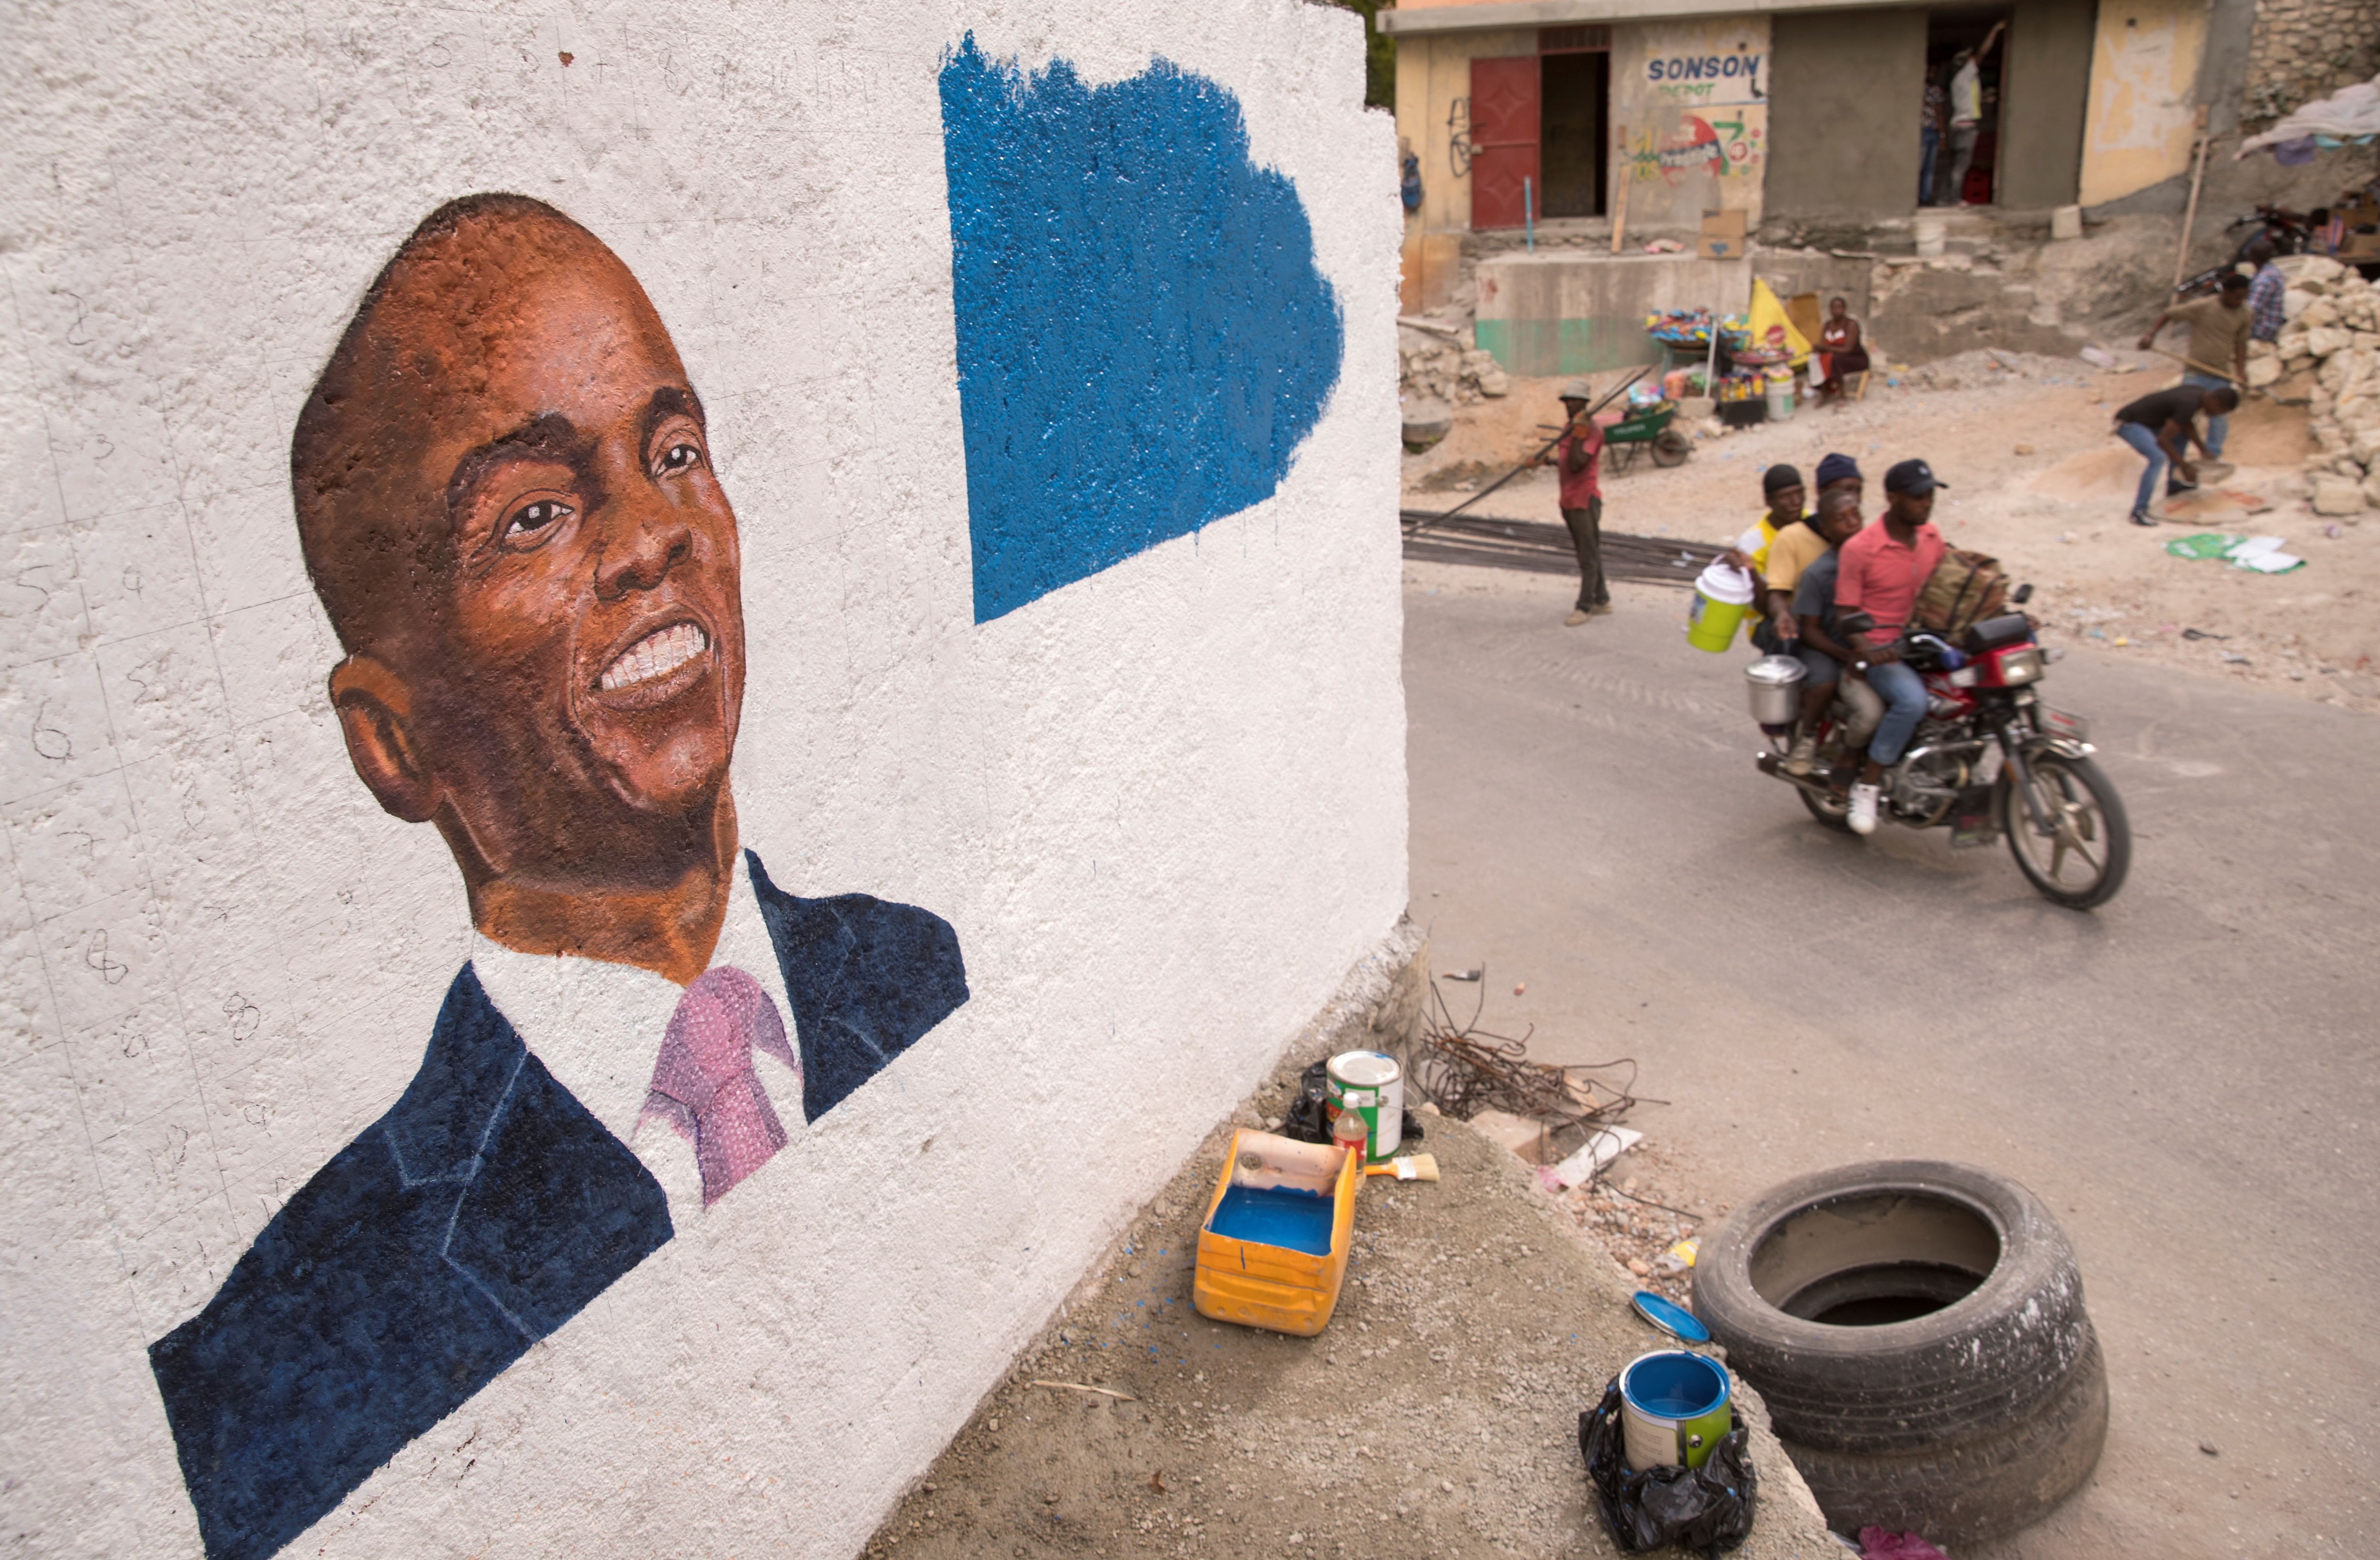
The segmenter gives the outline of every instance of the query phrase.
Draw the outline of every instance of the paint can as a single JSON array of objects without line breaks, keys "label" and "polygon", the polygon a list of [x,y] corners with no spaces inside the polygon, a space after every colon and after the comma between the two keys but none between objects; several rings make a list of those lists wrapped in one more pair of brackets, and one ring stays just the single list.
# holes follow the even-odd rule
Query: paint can
[{"label": "paint can", "polygon": [[1333,1056],[1327,1064],[1329,1116],[1334,1122],[1344,1110],[1358,1110],[1367,1126],[1367,1161],[1378,1162],[1394,1155],[1401,1143],[1403,1109],[1402,1069],[1395,1059],[1380,1052],[1357,1050]]},{"label": "paint can", "polygon": [[1684,1350],[1667,1350],[1639,1356],[1621,1374],[1624,1445],[1630,1467],[1639,1470],[1659,1466],[1700,1467],[1732,1427],[1731,1391],[1727,1371],[1706,1356]]}]

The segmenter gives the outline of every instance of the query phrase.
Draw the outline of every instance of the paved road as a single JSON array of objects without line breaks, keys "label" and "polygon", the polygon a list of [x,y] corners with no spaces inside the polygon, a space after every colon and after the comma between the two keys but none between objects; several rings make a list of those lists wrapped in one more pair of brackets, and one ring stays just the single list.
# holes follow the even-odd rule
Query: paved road
[{"label": "paved road", "polygon": [[1537,1054],[1550,1061],[1638,1056],[1645,1092],[1674,1102],[1634,1121],[1694,1159],[1705,1196],[1732,1202],[1791,1173],[1870,1156],[1954,1156],[2010,1172],[2047,1199],[2075,1240],[2110,1365],[2115,1425],[2095,1484],[2043,1526],[1991,1548],[1988,1557],[2380,1554],[2373,1396],[2380,1387],[2380,1220],[2374,1013],[2380,1010],[2380,720],[2079,651],[2052,672],[2058,703],[2087,714],[2136,828],[2131,884],[2109,907],[2078,915],[2034,897],[2002,847],[1952,853],[1944,831],[1889,830],[1864,842],[1817,828],[1783,784],[1756,774],[1737,659],[1705,656],[1682,643],[1680,593],[1624,587],[1616,615],[1564,630],[1562,582],[1449,566],[1410,565],[1406,593],[1414,900],[1440,970],[1487,963],[1491,1028],[1537,1025]]}]

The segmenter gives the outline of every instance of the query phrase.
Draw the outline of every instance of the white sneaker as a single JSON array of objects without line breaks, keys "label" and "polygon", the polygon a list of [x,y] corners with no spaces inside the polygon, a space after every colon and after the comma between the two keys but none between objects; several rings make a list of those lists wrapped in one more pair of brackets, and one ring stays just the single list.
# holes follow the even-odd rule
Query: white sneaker
[{"label": "white sneaker", "polygon": [[1872,834],[1876,828],[1880,791],[1879,785],[1855,782],[1851,788],[1848,824],[1852,831],[1864,836]]},{"label": "white sneaker", "polygon": [[1787,756],[1780,767],[1786,773],[1796,776],[1807,776],[1815,767],[1816,749],[1815,733],[1804,732],[1794,741]]}]

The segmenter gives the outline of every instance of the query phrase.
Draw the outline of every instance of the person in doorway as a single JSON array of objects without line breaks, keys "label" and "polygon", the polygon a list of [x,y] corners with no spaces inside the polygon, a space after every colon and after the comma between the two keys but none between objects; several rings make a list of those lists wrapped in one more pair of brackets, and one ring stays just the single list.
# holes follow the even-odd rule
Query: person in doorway
[{"label": "person in doorway", "polygon": [[2135,526],[2153,526],[2158,523],[2148,512],[2155,498],[2158,478],[2168,464],[2183,478],[2184,490],[2194,485],[2196,470],[2187,457],[2187,444],[2197,443],[2203,452],[2208,448],[2195,423],[2202,411],[2216,419],[2238,405],[2238,392],[2228,386],[2212,389],[2187,383],[2140,397],[2118,410],[2115,432],[2147,461],[2130,518]]},{"label": "person in doorway", "polygon": [[1565,619],[1566,627],[1584,623],[1590,616],[1610,611],[1610,599],[1601,558],[1599,529],[1602,506],[1599,490],[1599,457],[1606,441],[1603,432],[1587,415],[1592,397],[1591,388],[1583,378],[1565,382],[1560,397],[1565,412],[1566,429],[1552,449],[1538,456],[1539,465],[1555,465],[1560,476],[1559,508],[1573,542],[1581,574],[1581,587],[1574,608]]},{"label": "person in doorway", "polygon": [[1928,73],[1924,93],[1921,121],[1921,158],[1919,206],[1936,205],[1937,174],[1948,128],[1949,96],[1938,69]]},{"label": "person in doorway", "polygon": [[1815,763],[1817,724],[1836,697],[1845,668],[1858,658],[1842,641],[1835,618],[1840,547],[1860,532],[1863,524],[1856,491],[1840,488],[1822,498],[1818,514],[1803,527],[1817,544],[1817,553],[1799,571],[1790,588],[1776,584],[1776,550],[1772,550],[1771,593],[1781,593],[1797,624],[1792,651],[1805,667],[1800,730],[1782,766],[1789,774],[1806,775]]},{"label": "person in doorway", "polygon": [[1823,377],[1815,388],[1821,404],[1844,393],[1846,375],[1867,372],[1870,363],[1859,321],[1848,314],[1847,301],[1840,296],[1830,299],[1828,315],[1822,326],[1816,351]]},{"label": "person in doorway", "polygon": [[2276,263],[2276,248],[2268,237],[2260,236],[2251,243],[2245,256],[2256,268],[2249,285],[2247,301],[2250,317],[2250,335],[2252,340],[2273,343],[2286,323],[2285,300],[2287,279]]},{"label": "person in doorway", "polygon": [[1983,105],[1980,64],[1992,52],[2007,23],[1997,21],[1982,43],[1973,51],[1961,51],[1957,57],[1949,90],[1949,175],[1938,203],[1955,206],[1965,201],[1965,186],[1981,127]]},{"label": "person in doorway", "polygon": [[1870,742],[1861,772],[1850,793],[1849,828],[1864,836],[1876,828],[1884,769],[1898,762],[1926,710],[1927,697],[1922,678],[1900,659],[1900,640],[1910,621],[1918,594],[1946,551],[1946,541],[1929,521],[1936,490],[1943,485],[1922,459],[1897,462],[1884,478],[1888,506],[1880,524],[1864,529],[1841,545],[1835,599],[1838,614],[1864,611],[1873,623],[1845,642],[1857,655],[1852,666],[1885,701],[1886,714]]},{"label": "person in doorway", "polygon": [[[2222,389],[2233,392],[2230,401],[2221,407],[2207,404],[2208,420],[2203,445],[2208,460],[2220,460],[2228,431],[2227,413],[2239,400],[2237,390],[2246,383],[2246,353],[2253,321],[2248,303],[2252,283],[2235,271],[2224,276],[2216,296],[2176,305],[2160,313],[2138,342],[2143,350],[2151,348],[2159,331],[2171,322],[2189,326],[2183,384],[2210,391]],[[2168,495],[2194,487],[2194,478],[2168,482]]]}]

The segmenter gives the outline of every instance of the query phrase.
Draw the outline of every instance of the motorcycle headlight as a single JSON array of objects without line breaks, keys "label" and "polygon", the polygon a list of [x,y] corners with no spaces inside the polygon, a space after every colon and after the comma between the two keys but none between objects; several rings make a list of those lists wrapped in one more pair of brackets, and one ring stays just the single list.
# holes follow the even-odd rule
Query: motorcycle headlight
[{"label": "motorcycle headlight", "polygon": [[2003,684],[2013,687],[2038,681],[2044,673],[2046,662],[2039,647],[2028,647],[2005,654],[1999,659],[1999,673]]}]

